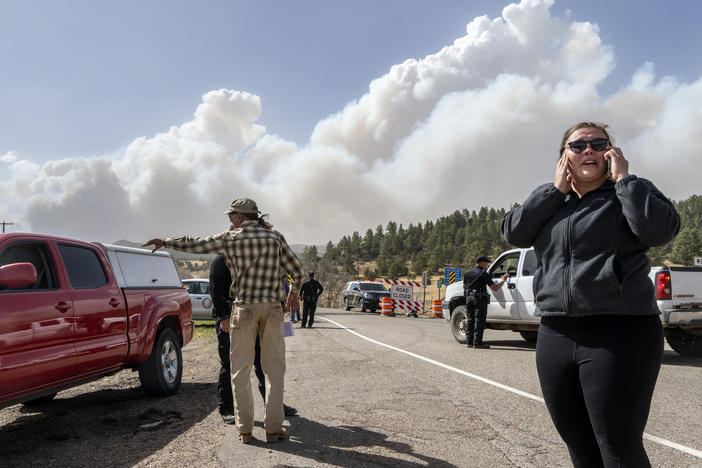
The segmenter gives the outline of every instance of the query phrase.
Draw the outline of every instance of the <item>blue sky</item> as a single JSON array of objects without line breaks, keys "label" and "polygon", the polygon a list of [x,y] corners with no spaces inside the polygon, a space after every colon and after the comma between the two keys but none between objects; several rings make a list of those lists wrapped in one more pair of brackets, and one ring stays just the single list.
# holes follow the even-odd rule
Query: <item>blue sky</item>
[{"label": "blue sky", "polygon": [[[259,121],[271,132],[304,144],[317,122],[367,91],[370,81],[408,58],[419,58],[436,51],[464,33],[466,23],[478,15],[498,16],[506,3],[487,1],[209,1],[137,1],[99,2],[91,1],[61,1],[4,2],[0,34],[0,48],[4,70],[0,75],[0,102],[3,110],[0,131],[0,154],[13,150],[39,159],[105,153],[130,143],[135,137],[152,135],[190,118],[203,93],[213,89],[228,88],[247,91],[262,96],[264,109]],[[556,1],[551,12],[561,14],[570,9],[572,18],[598,23],[602,40],[614,48],[617,66],[599,89],[606,94],[627,82],[635,70],[648,60],[654,62],[658,71],[689,81],[702,75],[702,60],[695,59],[693,51],[702,49],[701,2],[675,0],[667,2],[601,1]]]},{"label": "blue sky", "polygon": [[[311,136],[316,125],[368,95],[371,82],[388,74],[392,67],[411,59],[421,61],[466,35],[466,25],[482,14],[495,21],[510,2],[480,1],[210,1],[206,2],[164,1],[63,1],[2,2],[0,25],[0,153],[7,165],[16,164],[12,172],[0,163],[0,180],[18,180],[33,170],[46,174],[56,167],[46,162],[106,159],[123,162],[129,159],[128,147],[141,137],[154,144],[158,135],[192,121],[205,93],[223,89],[247,93],[260,98],[260,111],[254,120],[259,127],[243,146],[229,151],[244,156],[251,148],[275,138],[288,145],[277,165],[287,165],[304,156],[304,148],[320,147]],[[643,2],[635,1],[570,1],[545,2],[550,17],[573,23],[596,23],[595,33],[603,44],[596,54],[611,53],[611,61],[593,83],[605,109],[607,98],[620,92],[647,61],[652,64],[650,92],[665,94],[663,76],[672,76],[676,85],[697,82],[702,76],[702,62],[697,57],[702,41],[698,20],[702,15],[702,3],[694,1]],[[492,200],[488,198],[473,202],[449,202],[439,199],[415,212],[410,201],[398,210],[383,210],[370,217],[352,209],[336,220],[337,228],[313,234],[294,228],[296,242],[312,237],[319,243],[351,230],[364,230],[397,216],[404,224],[445,214],[458,207],[478,208]],[[28,230],[49,228],[32,217],[31,201],[37,204],[42,197],[66,209],[72,184],[54,179],[39,189],[33,188],[12,203],[0,204],[0,216],[16,219]],[[350,148],[349,153],[364,170],[381,171],[399,157],[364,157],[362,150]],[[126,200],[124,216],[129,216],[140,194],[125,181],[125,169],[115,170]],[[221,202],[198,189],[205,181],[187,180],[202,205]],[[391,152],[412,140],[407,131],[382,148]],[[526,192],[518,191],[493,202],[498,205],[521,200]],[[314,203],[322,189],[295,198],[296,203]],[[408,128],[419,128],[439,109],[434,107]],[[509,73],[520,57],[506,58],[501,71]],[[345,210],[348,192],[327,210]],[[260,177],[253,193],[266,193],[266,177]],[[626,130],[626,140],[638,141],[646,135]],[[491,86],[474,83],[458,89],[484,90]],[[694,187],[670,195],[680,197],[696,192]],[[378,192],[358,206],[372,206]],[[129,228],[123,236],[147,234]],[[297,190],[305,193],[305,187],[290,186],[285,193]],[[66,227],[56,228],[62,233],[79,234]],[[492,83],[500,70],[482,80]],[[430,191],[420,196],[435,197],[441,195]],[[85,235],[107,236],[98,230]],[[290,166],[289,175],[302,168]],[[284,229],[293,218],[284,218]],[[329,134],[320,140],[329,144]]]}]

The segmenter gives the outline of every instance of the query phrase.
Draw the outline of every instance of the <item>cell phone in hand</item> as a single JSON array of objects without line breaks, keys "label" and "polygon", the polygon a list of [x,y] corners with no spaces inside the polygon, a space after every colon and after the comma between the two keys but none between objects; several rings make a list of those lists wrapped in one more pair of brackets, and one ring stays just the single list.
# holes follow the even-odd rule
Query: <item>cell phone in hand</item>
[{"label": "cell phone in hand", "polygon": [[607,161],[607,170],[606,175],[607,179],[612,180],[612,161],[611,156]]}]

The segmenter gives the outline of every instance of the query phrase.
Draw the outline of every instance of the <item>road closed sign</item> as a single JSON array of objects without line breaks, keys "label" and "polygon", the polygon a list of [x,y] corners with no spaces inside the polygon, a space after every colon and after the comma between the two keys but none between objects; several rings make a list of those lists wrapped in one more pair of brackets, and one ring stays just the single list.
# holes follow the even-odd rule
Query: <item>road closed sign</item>
[{"label": "road closed sign", "polygon": [[413,299],[413,286],[395,285],[391,285],[391,298],[395,300],[399,300],[412,301]]}]

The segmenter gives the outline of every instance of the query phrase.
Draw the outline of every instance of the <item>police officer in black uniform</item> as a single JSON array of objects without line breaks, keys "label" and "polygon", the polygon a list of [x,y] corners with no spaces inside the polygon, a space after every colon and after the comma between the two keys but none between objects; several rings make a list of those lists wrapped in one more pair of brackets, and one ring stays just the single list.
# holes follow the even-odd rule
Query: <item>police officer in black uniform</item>
[{"label": "police officer in black uniform", "polygon": [[[230,318],[232,302],[229,293],[231,282],[231,275],[223,255],[217,255],[211,263],[209,279],[210,283],[210,293],[213,304],[213,318],[217,319],[215,324],[218,343],[218,350],[221,366],[219,374],[217,393],[218,409],[224,423],[229,424],[235,424],[235,420],[230,365],[230,339],[228,330],[222,330],[219,323]],[[258,388],[265,402],[265,377],[261,364],[260,340],[257,336],[255,347],[254,369],[259,382]],[[285,416],[292,416],[297,413],[297,409],[283,404]]]},{"label": "police officer in black uniform", "polygon": [[469,348],[484,349],[490,348],[490,346],[483,343],[483,334],[486,322],[487,308],[489,301],[489,295],[487,287],[495,291],[499,290],[507,281],[509,274],[505,273],[502,277],[501,283],[495,284],[489,274],[485,271],[490,264],[490,260],[484,256],[480,256],[476,258],[476,266],[467,270],[464,275],[464,289],[466,301],[468,326],[466,332],[467,345]]},{"label": "police officer in black uniform", "polygon": [[[302,328],[309,327],[311,329],[314,321],[314,315],[316,310],[317,300],[324,290],[322,286],[314,277],[314,272],[309,272],[308,275],[309,279],[301,284],[299,294],[303,301]],[[309,316],[309,324],[308,321],[308,314]]]}]

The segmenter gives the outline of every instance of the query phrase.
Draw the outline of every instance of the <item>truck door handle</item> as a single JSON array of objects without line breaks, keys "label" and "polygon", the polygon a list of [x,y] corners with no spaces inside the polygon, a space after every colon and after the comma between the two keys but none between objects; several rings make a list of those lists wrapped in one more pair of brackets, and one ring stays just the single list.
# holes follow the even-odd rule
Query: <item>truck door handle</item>
[{"label": "truck door handle", "polygon": [[516,288],[516,284],[514,283],[508,283],[508,289],[514,289]]},{"label": "truck door handle", "polygon": [[57,304],[56,303],[55,309],[61,312],[65,312],[72,307],[71,306],[71,305],[65,302],[62,301]]},{"label": "truck door handle", "polygon": [[109,304],[114,308],[116,308],[120,305],[120,301],[114,297],[109,300]]}]

